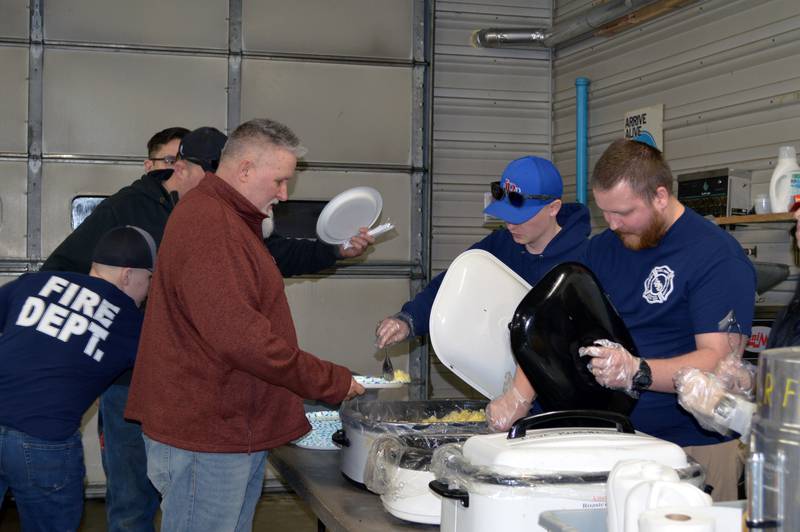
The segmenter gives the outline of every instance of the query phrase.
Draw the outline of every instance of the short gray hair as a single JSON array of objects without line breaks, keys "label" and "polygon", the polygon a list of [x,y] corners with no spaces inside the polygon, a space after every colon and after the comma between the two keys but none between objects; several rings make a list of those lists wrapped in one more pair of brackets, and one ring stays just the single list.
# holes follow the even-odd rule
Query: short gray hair
[{"label": "short gray hair", "polygon": [[297,136],[289,127],[276,121],[264,118],[250,120],[238,126],[229,137],[221,155],[221,160],[238,157],[246,147],[255,143],[267,144],[279,148],[287,150],[299,159],[307,153],[307,149],[301,145]]}]

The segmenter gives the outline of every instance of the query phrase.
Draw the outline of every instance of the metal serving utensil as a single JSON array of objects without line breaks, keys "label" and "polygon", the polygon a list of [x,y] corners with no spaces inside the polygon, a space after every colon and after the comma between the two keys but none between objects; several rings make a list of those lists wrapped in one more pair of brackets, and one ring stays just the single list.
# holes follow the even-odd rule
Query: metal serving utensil
[{"label": "metal serving utensil", "polygon": [[382,376],[384,380],[389,381],[394,381],[394,371],[392,363],[389,357],[388,351],[386,347],[383,348],[384,358],[382,368]]}]

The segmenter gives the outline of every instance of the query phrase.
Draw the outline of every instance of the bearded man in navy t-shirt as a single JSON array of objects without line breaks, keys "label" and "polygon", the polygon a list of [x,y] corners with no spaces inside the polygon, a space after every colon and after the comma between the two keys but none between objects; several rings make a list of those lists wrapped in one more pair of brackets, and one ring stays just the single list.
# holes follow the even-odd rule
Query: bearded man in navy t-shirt
[{"label": "bearded man in navy t-shirt", "polygon": [[90,275],[62,272],[42,272],[26,274],[0,288],[0,465],[0,506],[7,489],[14,494],[23,530],[78,530],[83,508],[83,481],[85,469],[79,428],[82,415],[115,378],[134,364],[143,318],[139,308],[147,293],[155,260],[155,244],[151,235],[138,227],[126,226],[111,229],[99,241],[93,253]]},{"label": "bearded man in navy t-shirt", "polygon": [[731,351],[730,338],[719,327],[731,310],[742,325],[741,334],[749,336],[754,310],[756,280],[754,267],[733,237],[679,202],[673,194],[673,176],[660,151],[644,142],[625,139],[612,142],[594,168],[591,184],[596,203],[610,228],[591,239],[583,260],[595,274],[629,329],[641,359],[620,348],[592,347],[592,371],[599,383],[611,388],[624,390],[640,398],[630,417],[638,430],[679,444],[706,469],[706,482],[714,487],[713,497],[717,500],[736,499],[741,466],[737,456],[738,443],[703,429],[692,416],[678,405],[672,376],[682,367],[693,367],[712,372],[720,360]]}]

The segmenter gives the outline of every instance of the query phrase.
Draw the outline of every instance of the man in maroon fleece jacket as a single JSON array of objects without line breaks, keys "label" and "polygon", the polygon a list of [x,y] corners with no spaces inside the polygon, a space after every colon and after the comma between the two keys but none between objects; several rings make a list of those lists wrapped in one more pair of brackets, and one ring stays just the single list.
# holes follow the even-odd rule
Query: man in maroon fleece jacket
[{"label": "man in maroon fleece jacket", "polygon": [[217,174],[210,174],[176,206],[169,219],[158,255],[159,267],[153,279],[125,417],[142,422],[148,458],[148,476],[162,496],[162,527],[166,530],[250,530],[264,475],[266,451],[298,438],[310,430],[301,404],[304,398],[336,403],[364,392],[347,369],[300,350],[285,293],[282,275],[261,239],[261,223],[276,202],[287,200],[287,184],[303,151],[294,133],[284,125],[263,118],[244,123],[232,133],[223,151]]}]

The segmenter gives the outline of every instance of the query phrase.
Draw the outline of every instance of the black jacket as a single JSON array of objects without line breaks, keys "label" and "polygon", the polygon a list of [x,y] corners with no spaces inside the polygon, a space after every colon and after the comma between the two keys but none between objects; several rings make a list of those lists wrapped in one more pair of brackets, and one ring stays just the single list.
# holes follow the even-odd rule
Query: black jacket
[{"label": "black jacket", "polygon": [[91,266],[91,258],[94,247],[104,233],[113,228],[122,225],[135,225],[149,232],[158,246],[161,241],[168,217],[174,206],[174,201],[163,187],[161,183],[171,175],[171,170],[158,170],[146,174],[130,185],[123,188],[100,203],[94,210],[53,252],[47,259],[41,269],[46,270],[69,271],[88,274]]}]

